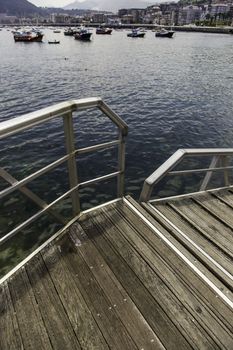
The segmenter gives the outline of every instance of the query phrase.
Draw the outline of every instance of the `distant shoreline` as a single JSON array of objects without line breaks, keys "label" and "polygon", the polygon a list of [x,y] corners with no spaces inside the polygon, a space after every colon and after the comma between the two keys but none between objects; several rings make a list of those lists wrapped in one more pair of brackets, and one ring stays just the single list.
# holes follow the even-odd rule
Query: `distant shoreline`
[{"label": "distant shoreline", "polygon": [[[86,23],[85,26],[91,27],[95,28],[100,26],[104,26],[117,29],[127,29],[138,28],[138,27],[146,29],[158,29],[162,27],[166,28],[167,29],[171,29],[171,27],[174,31],[191,32],[196,32],[224,34],[233,34],[233,27],[208,27],[191,25],[189,26],[174,26],[147,24],[132,24],[110,25],[106,25],[99,23]],[[75,27],[80,26],[80,24],[67,24],[59,23],[53,24],[55,23],[46,24],[42,23],[44,24],[38,24],[38,26],[49,27],[70,27],[68,26]],[[7,24],[2,25],[5,27],[17,27],[20,25]],[[36,25],[32,24],[30,26],[34,26]],[[28,24],[24,26],[29,26]]]}]

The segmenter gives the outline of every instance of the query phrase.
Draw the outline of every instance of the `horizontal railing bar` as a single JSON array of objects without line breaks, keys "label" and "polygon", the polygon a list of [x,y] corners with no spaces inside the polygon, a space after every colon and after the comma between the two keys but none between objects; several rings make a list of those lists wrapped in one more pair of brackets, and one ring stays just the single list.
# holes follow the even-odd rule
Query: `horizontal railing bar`
[{"label": "horizontal railing bar", "polygon": [[175,171],[170,172],[166,175],[172,176],[179,175],[183,175],[195,173],[198,173],[211,171],[215,172],[223,170],[228,170],[233,169],[233,166],[230,166],[226,167],[211,168],[195,169],[191,170]]},{"label": "horizontal railing bar", "polygon": [[192,156],[212,156],[216,155],[221,156],[226,156],[233,155],[233,148],[226,149],[226,148],[209,148],[207,149],[179,149],[145,180],[143,186],[140,196],[139,201],[142,202],[147,202],[150,198],[154,185],[160,181],[169,173],[170,173],[173,168],[181,162],[184,158]]},{"label": "horizontal railing bar", "polygon": [[[72,153],[70,154],[65,156],[57,160],[41,169],[32,174],[25,178],[19,181],[18,181],[10,187],[9,187],[5,189],[0,192],[0,199],[1,199],[7,195],[20,188],[24,186],[35,179],[51,170],[52,170],[66,161],[74,154]],[[1,168],[0,170],[0,177],[1,175]]]},{"label": "horizontal railing bar", "polygon": [[184,158],[185,154],[184,150],[178,150],[164,163],[153,173],[144,181],[149,185],[153,185],[155,181],[157,182],[166,174],[172,169],[173,169],[176,164],[177,164]]},{"label": "horizontal railing bar", "polygon": [[100,181],[101,181],[105,180],[110,179],[119,175],[120,173],[120,171],[119,171],[106,175],[90,180],[87,181],[79,184],[79,188],[82,188],[88,185],[94,184]]},{"label": "horizontal railing bar", "polygon": [[77,185],[65,193],[49,204],[44,208],[39,211],[27,220],[23,222],[23,223],[19,225],[7,234],[1,238],[0,239],[0,245],[1,245],[16,234],[27,226],[32,223],[54,206],[62,200],[66,198],[76,190],[87,185],[89,185],[95,183],[99,181],[102,181],[106,179],[109,179],[118,175],[119,173],[120,172],[116,172],[108,175],[102,176],[98,178],[81,183]]},{"label": "horizontal railing bar", "polygon": [[[49,171],[52,170],[66,161],[72,156],[78,154],[82,154],[98,150],[109,148],[119,144],[121,142],[118,140],[116,141],[110,142],[81,149],[79,149],[75,151],[70,154],[63,157],[59,159],[47,166],[30,175],[22,180],[18,181],[13,185],[1,191],[0,192],[0,199],[1,199],[18,189],[24,186],[35,179]],[[0,177],[1,175],[1,168],[0,170]]]},{"label": "horizontal railing bar", "polygon": [[63,117],[77,110],[89,109],[90,108],[97,107],[121,130],[124,135],[127,135],[128,127],[126,123],[114,112],[103,102],[101,98],[95,97],[97,98],[90,98],[84,99],[74,100],[63,102],[53,106],[45,108],[35,112],[29,113],[20,117],[13,118],[9,120],[0,123],[0,139],[12,135],[16,133],[50,120],[57,117]]},{"label": "horizontal railing bar", "polygon": [[185,156],[205,156],[222,155],[233,155],[233,148],[212,148],[208,149],[203,148],[205,149],[183,149]]},{"label": "horizontal railing bar", "polygon": [[47,107],[43,109],[18,117],[0,123],[0,138],[6,137],[15,133],[26,129],[44,122],[57,117],[62,117],[70,112],[72,112],[78,109],[85,109],[95,107],[97,107],[102,100],[99,98],[88,98],[86,99],[74,100],[60,103],[53,106]]},{"label": "horizontal railing bar", "polygon": [[[46,201],[42,200],[39,196],[34,193],[25,186],[23,186],[19,188],[19,191],[22,193],[35,203],[41,208],[43,208],[47,206],[47,205]],[[5,170],[4,169],[0,169],[0,171],[2,178],[10,184],[12,185],[17,182],[17,179],[16,179],[9,173]],[[52,209],[48,212],[52,215],[58,220],[64,224],[65,220],[65,219],[62,215],[57,213],[53,210]]]},{"label": "horizontal railing bar", "polygon": [[118,139],[117,141],[113,141],[97,145],[91,146],[84,148],[79,149],[74,153],[79,154],[84,154],[90,152],[96,151],[98,150],[110,148],[120,144],[120,142]]},{"label": "horizontal railing bar", "polygon": [[145,180],[148,184],[152,185],[155,181],[157,182],[170,170],[182,160],[186,157],[189,156],[202,156],[223,155],[233,155],[233,149],[222,149],[218,148],[220,149],[180,149],[177,151],[164,163],[151,175]]}]

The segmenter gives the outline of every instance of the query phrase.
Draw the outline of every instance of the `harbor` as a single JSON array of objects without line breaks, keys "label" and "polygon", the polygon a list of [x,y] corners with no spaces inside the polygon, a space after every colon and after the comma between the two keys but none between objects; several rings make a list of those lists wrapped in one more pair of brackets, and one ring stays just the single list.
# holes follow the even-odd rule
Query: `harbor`
[{"label": "harbor", "polygon": [[54,26],[35,28],[3,28],[0,32],[0,160],[0,350],[59,349],[159,349],[163,350],[192,349],[233,349],[233,275],[232,262],[233,198],[232,97],[233,81],[231,65],[233,49],[233,37],[229,32],[188,31],[181,31],[177,28],[160,26],[155,29],[146,27],[112,28],[101,26],[85,28]]}]

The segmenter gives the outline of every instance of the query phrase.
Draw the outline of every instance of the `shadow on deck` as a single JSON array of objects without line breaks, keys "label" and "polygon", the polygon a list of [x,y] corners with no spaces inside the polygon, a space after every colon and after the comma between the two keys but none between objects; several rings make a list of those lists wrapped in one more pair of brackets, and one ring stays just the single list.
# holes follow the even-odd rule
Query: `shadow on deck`
[{"label": "shadow on deck", "polygon": [[[0,304],[0,346],[1,350],[10,349],[131,349],[233,349],[232,246],[232,218],[233,200],[227,191],[213,194],[206,194],[210,201],[200,197],[194,198],[175,199],[141,206],[129,197],[106,206],[84,215],[60,237],[45,247],[1,285]],[[222,199],[217,198],[222,194]]]}]

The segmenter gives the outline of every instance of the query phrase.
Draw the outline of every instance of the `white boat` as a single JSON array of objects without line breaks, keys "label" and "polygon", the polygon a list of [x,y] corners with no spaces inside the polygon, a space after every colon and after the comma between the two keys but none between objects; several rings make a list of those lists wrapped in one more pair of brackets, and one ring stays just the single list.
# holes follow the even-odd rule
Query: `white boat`
[{"label": "white boat", "polygon": [[167,30],[164,28],[161,29],[161,30],[155,33],[155,36],[158,37],[165,37],[172,38],[175,32],[172,30]]}]

